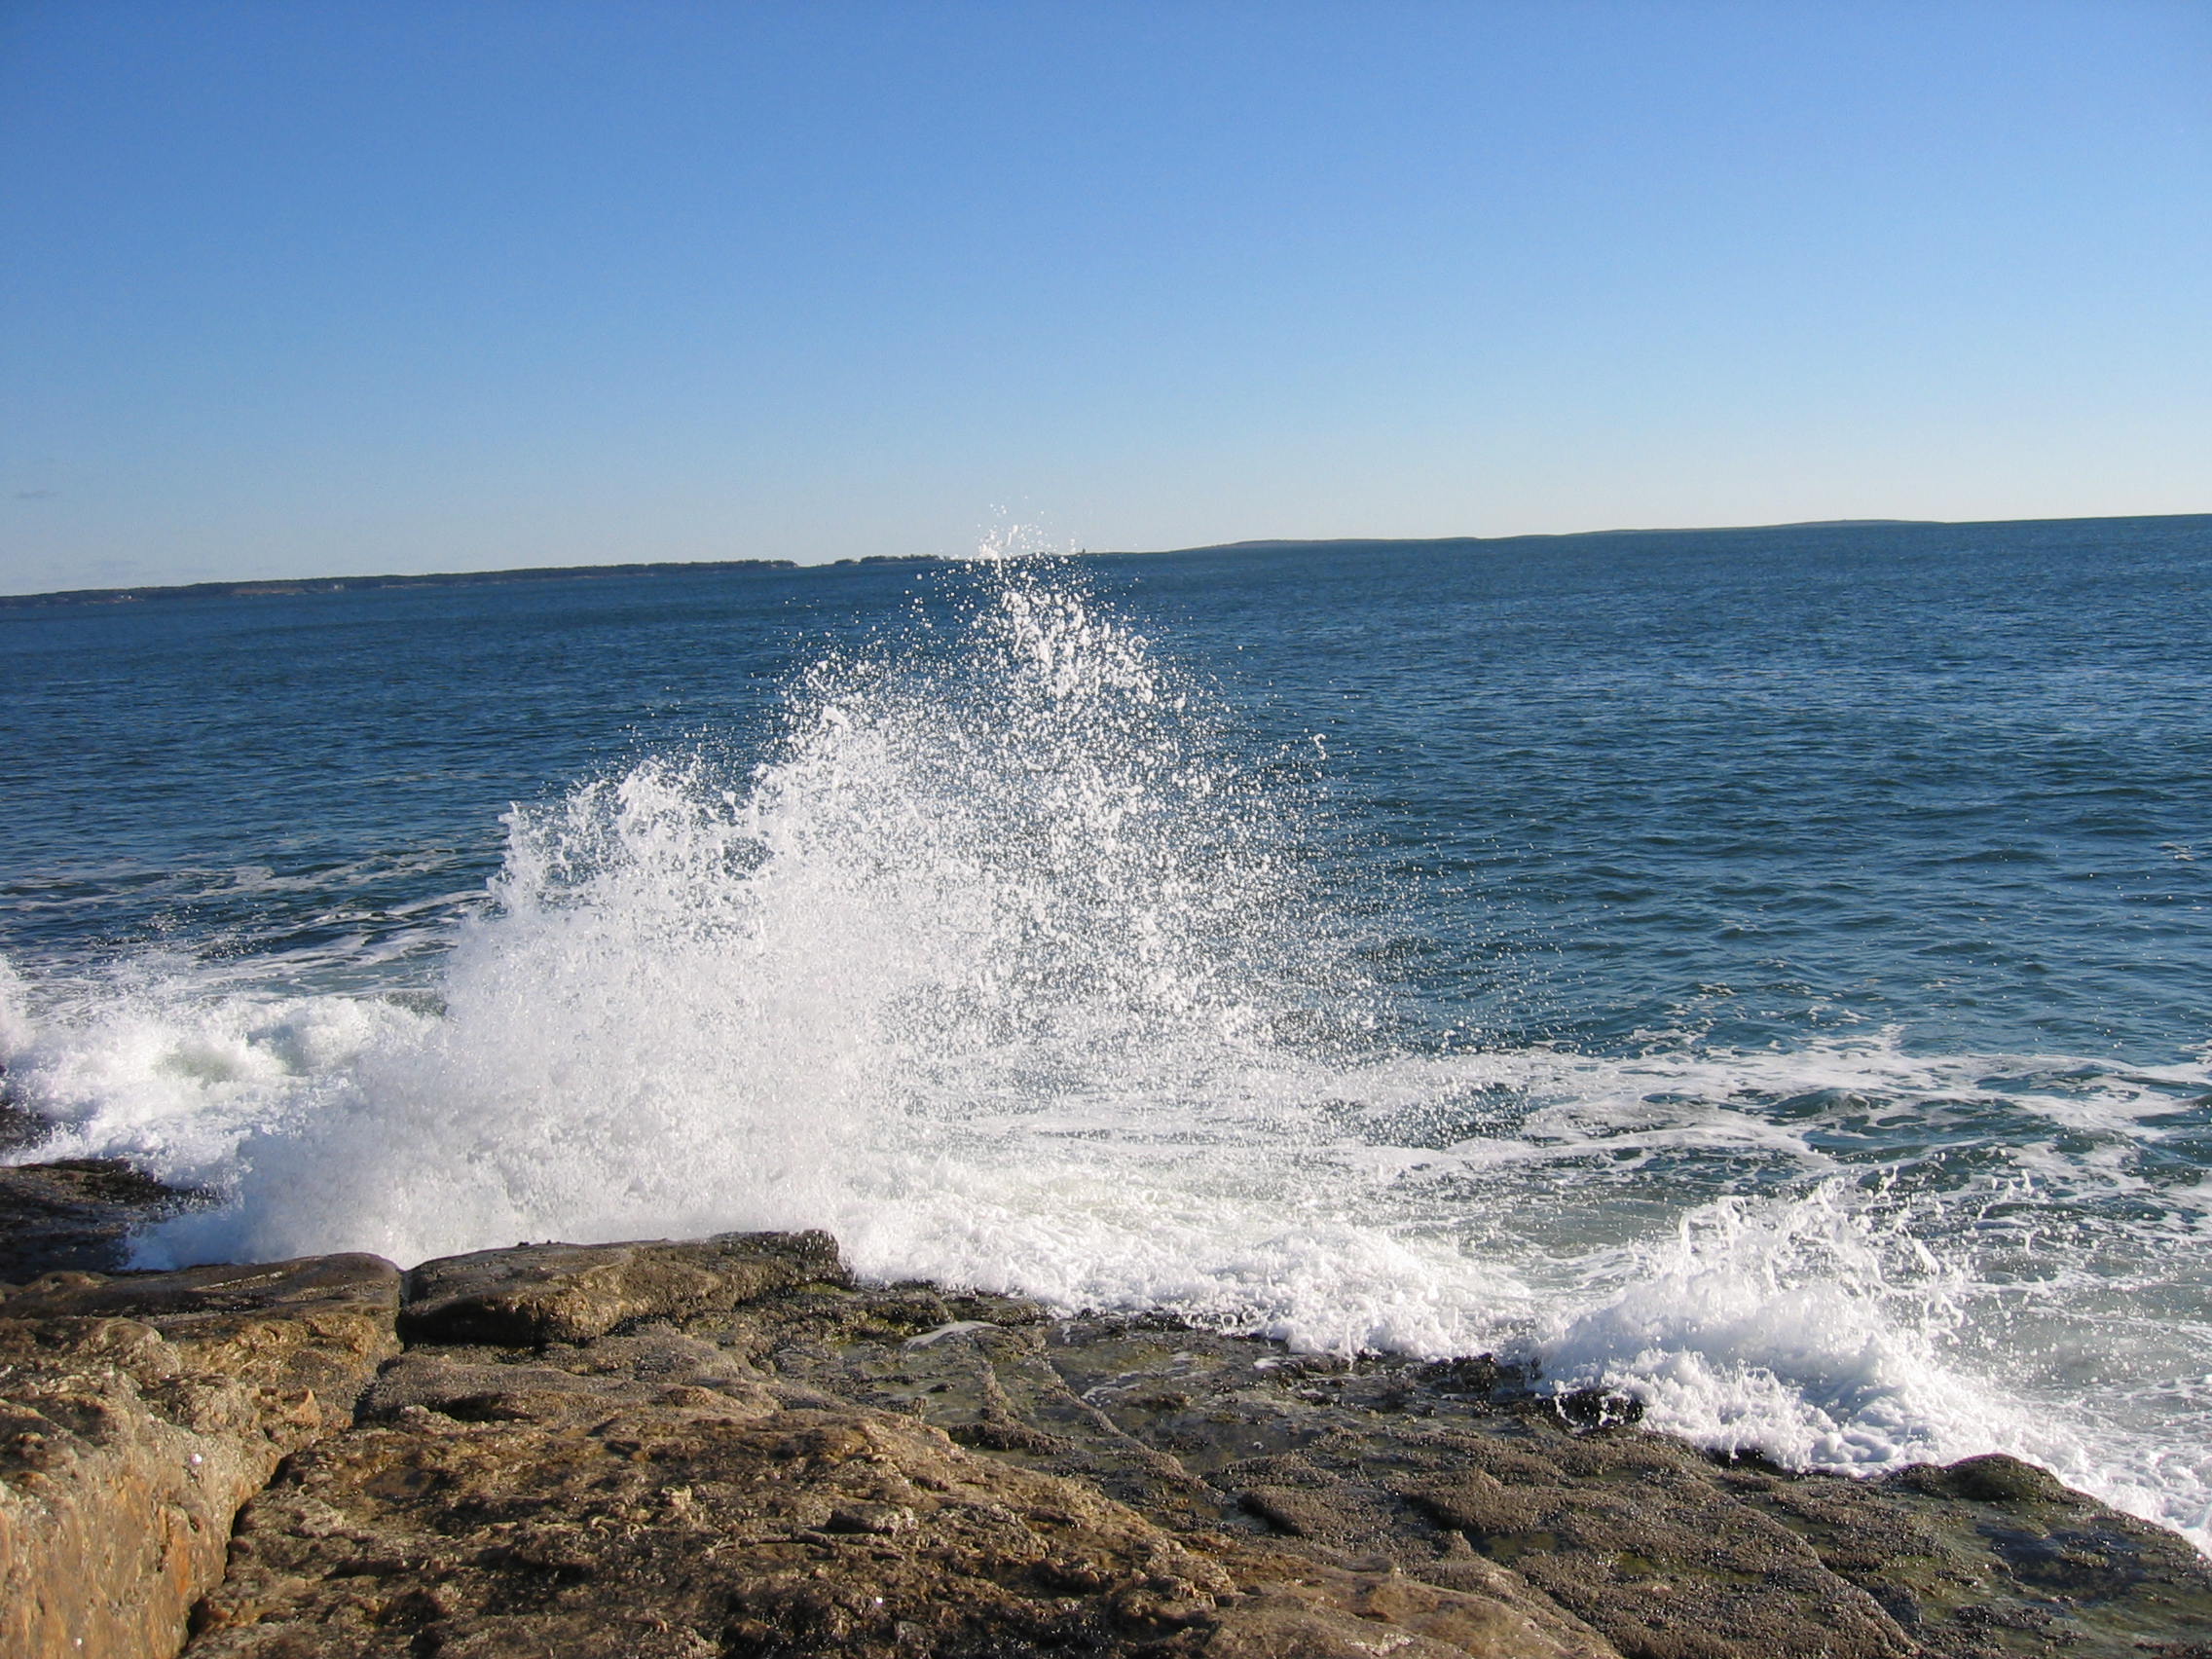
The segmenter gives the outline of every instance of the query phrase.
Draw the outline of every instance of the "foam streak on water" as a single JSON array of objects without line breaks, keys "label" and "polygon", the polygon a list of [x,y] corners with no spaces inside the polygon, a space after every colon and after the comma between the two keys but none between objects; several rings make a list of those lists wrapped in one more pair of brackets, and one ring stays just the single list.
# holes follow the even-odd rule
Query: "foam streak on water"
[{"label": "foam streak on water", "polygon": [[1916,1055],[1891,1033],[1748,1053],[1682,1045],[1626,1056],[1401,1043],[1314,859],[1328,832],[1297,765],[1240,754],[1211,699],[1069,575],[1014,565],[988,573],[964,619],[822,661],[792,688],[782,740],[765,762],[741,767],[707,750],[650,760],[513,815],[494,906],[458,922],[433,999],[290,993],[187,956],[142,957],[65,988],[0,979],[0,1037],[17,1095],[64,1126],[39,1156],[114,1152],[225,1197],[144,1240],[146,1266],[368,1248],[403,1261],[525,1239],[685,1235],[731,1228],[830,1227],[863,1272],[1020,1290],[1068,1307],[1161,1307],[1326,1349],[1497,1350],[1536,1360],[1561,1386],[1595,1382],[1636,1392],[1660,1427],[1797,1463],[1867,1471],[2002,1447],[2212,1543],[2212,1321],[2190,1290],[2212,1258],[2212,1187],[2161,1147],[2202,1131],[2203,1064],[2131,1070],[2060,1056]]}]

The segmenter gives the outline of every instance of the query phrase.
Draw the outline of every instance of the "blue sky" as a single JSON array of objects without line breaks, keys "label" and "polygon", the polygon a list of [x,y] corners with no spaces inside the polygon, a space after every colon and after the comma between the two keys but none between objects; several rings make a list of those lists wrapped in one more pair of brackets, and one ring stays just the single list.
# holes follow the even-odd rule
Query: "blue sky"
[{"label": "blue sky", "polygon": [[1162,547],[1257,536],[1427,535],[1872,516],[1968,518],[2212,511],[2212,4],[980,4],[193,3],[0,0],[0,592],[140,581],[637,560],[963,551],[1006,518],[1072,546]]}]

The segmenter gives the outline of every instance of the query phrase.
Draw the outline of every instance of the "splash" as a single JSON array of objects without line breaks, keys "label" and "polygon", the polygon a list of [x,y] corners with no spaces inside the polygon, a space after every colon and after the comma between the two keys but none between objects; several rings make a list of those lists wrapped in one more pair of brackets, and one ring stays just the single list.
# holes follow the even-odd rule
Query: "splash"
[{"label": "splash", "polygon": [[1941,1352],[1962,1322],[1965,1275],[1914,1235],[1904,1209],[1876,1207],[1880,1197],[1832,1178],[1783,1203],[1726,1198],[1683,1215],[1672,1239],[1637,1247],[1625,1288],[1604,1305],[1556,1321],[1539,1351],[1562,1379],[1621,1388],[1642,1401],[1652,1425],[1728,1451],[1754,1451],[1793,1466],[1887,1466],[1939,1456],[1969,1419],[1984,1433],[1992,1422],[1991,1401],[1964,1393]]},{"label": "splash", "polygon": [[[2205,1067],[2137,1075],[2059,1057],[1910,1056],[1889,1036],[1748,1054],[1706,1049],[1619,1056],[1407,1044],[1333,882],[1311,752],[1251,756],[1210,694],[1060,564],[1001,557],[952,571],[966,608],[824,659],[796,680],[764,760],[706,750],[652,759],[512,814],[492,903],[457,924],[431,995],[324,996],[173,955],[126,963],[69,1007],[0,972],[0,1038],[12,1088],[60,1128],[42,1155],[113,1154],[224,1198],[143,1239],[143,1266],[370,1249],[403,1262],[523,1239],[682,1236],[734,1228],[828,1227],[863,1272],[1025,1292],[1065,1307],[1156,1308],[1321,1349],[1507,1353],[1537,1361],[1560,1387],[1595,1381],[1638,1394],[1659,1427],[1796,1463],[1867,1470],[2003,1448],[2212,1542],[2212,1462],[2174,1448],[2170,1424],[2205,1417],[2188,1307],[2135,1316],[2098,1302],[2141,1287],[2105,1272],[2083,1217],[2125,1213],[2136,1254],[2155,1203],[2172,1259],[2205,1250],[2212,1187],[2141,1189],[2142,1150]],[[2067,1358],[2131,1372],[2125,1389],[2095,1391]]]},{"label": "splash", "polygon": [[[1280,768],[1265,775],[1235,754],[1202,693],[1065,572],[1008,563],[985,573],[977,603],[949,629],[822,661],[794,686],[775,754],[748,772],[707,754],[650,761],[512,817],[495,913],[462,925],[442,977],[439,1018],[387,1008],[313,1057],[286,1051],[309,1006],[231,1007],[199,1072],[177,1052],[140,1068],[214,1096],[188,1139],[135,1133],[131,1152],[180,1177],[219,1180],[230,1201],[149,1237],[148,1263],[365,1247],[404,1260],[531,1236],[606,1237],[804,1224],[834,1227],[866,1267],[1045,1285],[1070,1298],[1104,1300],[1149,1238],[1226,1236],[1230,1256],[1269,1241],[1218,1227],[1220,1195],[1163,1180],[1153,1165],[1215,1159],[1230,1189],[1254,1146],[1294,1156],[1312,1139],[1309,1102],[1364,1021],[1342,933],[1316,899]],[[113,1140],[123,1124],[92,1102],[131,1093],[47,1067],[87,1137]],[[1146,1294],[1228,1308],[1185,1267],[1153,1273]],[[194,1118],[174,1089],[139,1089],[143,1126]]]}]

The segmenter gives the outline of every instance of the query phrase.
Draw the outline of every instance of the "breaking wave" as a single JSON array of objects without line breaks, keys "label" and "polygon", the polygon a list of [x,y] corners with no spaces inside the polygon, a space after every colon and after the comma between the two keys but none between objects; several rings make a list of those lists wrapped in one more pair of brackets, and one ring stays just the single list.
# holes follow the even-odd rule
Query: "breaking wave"
[{"label": "breaking wave", "polygon": [[144,1266],[366,1248],[404,1262],[524,1239],[679,1236],[728,1229],[828,1227],[863,1272],[1022,1291],[1067,1307],[1161,1308],[1317,1348],[1515,1353],[1566,1387],[1594,1382],[1637,1394],[1658,1427],[1795,1463],[1868,1471],[2001,1448],[2212,1543],[2212,1456],[2170,1430],[2212,1414],[2212,1321],[2173,1264],[2212,1260],[2212,1184],[2156,1154],[2203,1065],[2142,1072],[2062,1057],[1909,1054],[1892,1034],[1752,1054],[1682,1048],[1622,1057],[1411,1040],[1366,958],[1309,758],[1247,753],[1216,701],[1062,567],[1010,562],[977,571],[966,612],[819,662],[791,689],[779,741],[752,765],[707,750],[651,759],[513,814],[492,904],[457,921],[432,990],[343,996],[240,983],[237,966],[145,956],[63,992],[0,970],[0,1039],[15,1095],[58,1126],[38,1156],[115,1154],[221,1197],[141,1241]]}]

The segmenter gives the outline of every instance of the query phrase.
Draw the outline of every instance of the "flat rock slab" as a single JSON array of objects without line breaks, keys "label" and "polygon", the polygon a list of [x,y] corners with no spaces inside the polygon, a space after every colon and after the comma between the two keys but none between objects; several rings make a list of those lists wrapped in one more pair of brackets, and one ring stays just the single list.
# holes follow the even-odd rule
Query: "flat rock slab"
[{"label": "flat rock slab", "polygon": [[371,1256],[116,1277],[66,1272],[0,1291],[0,1576],[8,1592],[0,1613],[0,1652],[39,1659],[49,1655],[167,1656],[179,1650],[192,1606],[222,1578],[233,1518],[286,1455],[352,1421],[355,1398],[396,1348],[397,1269]]},{"label": "flat rock slab", "polygon": [[[1614,1659],[1615,1649],[1498,1568],[1468,1559],[1438,1582],[1409,1583],[1387,1563],[1333,1565],[1283,1553],[1263,1533],[1148,1517],[1082,1479],[1030,1466],[903,1412],[870,1407],[802,1354],[939,1350],[956,1363],[980,1341],[1035,1345],[1051,1327],[1038,1309],[1015,1301],[852,1289],[827,1238],[737,1235],[693,1245],[532,1246],[429,1264],[410,1276],[399,1326],[412,1341],[361,1398],[357,1426],[298,1453],[240,1517],[227,1578],[197,1612],[191,1659],[339,1659],[397,1652],[448,1655],[950,1655],[1047,1651],[1431,1659]],[[1001,1404],[1000,1424],[1021,1447],[1060,1446],[1062,1438]]]},{"label": "flat rock slab", "polygon": [[903,1655],[1069,1652],[1438,1659],[1606,1659],[1612,1650],[1477,1589],[1400,1584],[1392,1571],[1333,1572],[1235,1533],[1174,1533],[1084,1484],[971,1452],[912,1417],[815,1401],[765,1374],[741,1375],[702,1344],[684,1380],[650,1385],[517,1358],[511,1386],[485,1388],[499,1363],[478,1357],[421,1382],[435,1404],[410,1404],[298,1456],[241,1517],[227,1582],[203,1604],[191,1659],[361,1659],[397,1652],[497,1656]]},{"label": "flat rock slab", "polygon": [[[917,1287],[847,1297],[868,1307],[864,1329],[828,1313],[768,1335],[779,1376],[940,1426],[956,1441],[1013,1462],[1084,1480],[1175,1529],[1241,1530],[1321,1568],[1388,1567],[1406,1582],[1480,1591],[1521,1610],[1543,1609],[1645,1659],[1763,1659],[1772,1655],[2101,1656],[2105,1659],[2212,1659],[2212,1567],[2179,1536],[2108,1508],[2017,1459],[1992,1456],[1872,1481],[1785,1472],[1754,1459],[1724,1459],[1634,1427],[1623,1402],[1538,1393],[1529,1379],[1477,1360],[1435,1365],[1287,1355],[1278,1346],[1146,1318],[1006,1319]],[[725,1321],[726,1341],[759,1345],[765,1329],[761,1311]],[[896,1335],[902,1300],[910,1335]]]},{"label": "flat rock slab", "polygon": [[812,1281],[849,1283],[834,1242],[827,1234],[729,1234],[691,1243],[633,1243],[582,1246],[554,1243],[474,1253],[427,1262],[409,1272],[402,1334],[410,1342],[454,1342],[520,1345],[589,1341],[629,1320],[680,1318],[731,1309],[766,1293]]},{"label": "flat rock slab", "polygon": [[2187,1544],[2001,1456],[1860,1482],[1716,1456],[1637,1428],[1627,1401],[1543,1393],[1534,1379],[1478,1357],[1443,1364],[1316,1358],[1159,1318],[1053,1317],[1034,1304],[922,1285],[855,1286],[825,1235],[729,1235],[696,1242],[526,1246],[430,1262],[407,1275],[363,1256],[146,1276],[58,1273],[0,1294],[0,1549],[10,1592],[0,1652],[172,1655],[197,1659],[531,1658],[742,1659],[1073,1653],[1182,1659],[2206,1659],[2212,1635],[2212,1570]]}]

